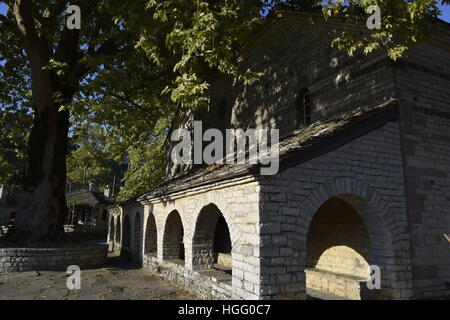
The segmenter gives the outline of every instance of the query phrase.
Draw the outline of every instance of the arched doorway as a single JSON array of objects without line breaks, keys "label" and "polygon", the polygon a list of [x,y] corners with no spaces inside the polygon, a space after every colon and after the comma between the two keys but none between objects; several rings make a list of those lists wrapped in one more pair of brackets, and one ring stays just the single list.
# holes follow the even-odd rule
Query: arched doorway
[{"label": "arched doorway", "polygon": [[[329,298],[362,299],[395,298],[398,293],[396,289],[397,283],[396,262],[391,235],[387,230],[384,222],[375,209],[366,199],[350,194],[338,194],[324,202],[311,218],[309,225],[306,246],[306,282],[307,292],[310,296],[315,290],[319,290]],[[379,288],[370,288],[367,284],[370,274],[369,265],[379,269],[381,273],[376,274],[380,284]],[[374,283],[371,278],[370,284]]]},{"label": "arched doorway", "polygon": [[153,214],[149,213],[147,220],[145,235],[145,241],[144,254],[155,255],[156,255],[157,251],[157,230],[155,218]]},{"label": "arched doorway", "polygon": [[116,235],[115,233],[114,218],[115,217],[111,216],[109,224],[109,229],[108,242],[110,250],[111,251],[113,252],[114,250],[115,239]]},{"label": "arched doorway", "polygon": [[185,256],[185,250],[183,241],[184,235],[184,230],[182,222],[180,215],[177,210],[173,210],[169,215],[166,221],[164,230],[163,247],[163,260],[172,260],[175,262],[184,264]]},{"label": "arched doorway", "polygon": [[115,232],[115,242],[120,244],[121,234],[121,226],[120,217],[121,216],[117,217],[117,224]]},{"label": "arched doorway", "polygon": [[217,268],[228,273],[232,273],[232,261],[231,257],[232,247],[228,225],[223,215],[216,205],[210,204],[201,209],[197,220],[193,240],[193,267],[196,269],[208,269]]},{"label": "arched doorway", "polygon": [[124,219],[123,228],[122,244],[121,249],[121,256],[128,257],[126,258],[131,258],[131,226],[130,219],[128,215],[125,215]]},{"label": "arched doorway", "polygon": [[337,298],[360,299],[360,284],[365,286],[365,282],[369,277],[369,265],[368,261],[369,237],[363,221],[356,210],[347,202],[341,199],[333,197],[324,203],[315,214],[312,220],[308,231],[306,256],[307,280],[307,294],[325,298]]},{"label": "arched doorway", "polygon": [[112,243],[114,242],[115,234],[114,223],[114,219],[112,216],[109,221],[109,227],[108,242]]},{"label": "arched doorway", "polygon": [[136,262],[140,262],[142,261],[141,257],[141,253],[142,233],[142,223],[141,216],[139,212],[136,212],[135,218],[134,231],[134,241],[132,255],[134,261]]}]

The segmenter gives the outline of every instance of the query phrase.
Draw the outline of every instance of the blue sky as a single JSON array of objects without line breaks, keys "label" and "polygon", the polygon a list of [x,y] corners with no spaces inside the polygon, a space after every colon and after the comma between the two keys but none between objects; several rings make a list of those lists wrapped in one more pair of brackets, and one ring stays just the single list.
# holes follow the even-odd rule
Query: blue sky
[{"label": "blue sky", "polygon": [[447,6],[441,6],[441,8],[442,14],[440,18],[444,20],[445,21],[450,23],[450,5],[445,5]]},{"label": "blue sky", "polygon": [[[442,13],[441,18],[442,19],[450,23],[450,6],[448,5],[444,6],[442,6],[441,9]],[[7,6],[1,1],[0,2],[0,14],[4,14],[6,11]]]}]

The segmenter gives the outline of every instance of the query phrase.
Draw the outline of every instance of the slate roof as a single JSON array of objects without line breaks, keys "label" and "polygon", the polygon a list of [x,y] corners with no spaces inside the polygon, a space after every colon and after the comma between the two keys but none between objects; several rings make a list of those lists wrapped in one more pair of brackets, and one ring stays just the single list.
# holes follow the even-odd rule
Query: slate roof
[{"label": "slate roof", "polygon": [[[339,147],[381,126],[397,117],[399,104],[398,100],[391,100],[381,104],[370,107],[362,107],[341,113],[329,119],[315,122],[309,126],[283,139],[280,143],[280,172],[288,168],[312,159]],[[171,179],[150,191],[120,203],[120,205],[132,204],[138,201],[165,196],[175,192],[183,191],[187,189],[242,176],[259,176],[260,165],[214,165],[193,170],[183,175]],[[266,33],[281,20],[318,26],[322,26],[332,29],[340,29],[344,26],[346,30],[366,31],[365,23],[362,28],[356,24],[353,15],[343,15],[324,19],[321,9],[293,10],[284,6],[280,6],[267,16],[265,25],[254,37],[254,44],[257,44],[259,38],[264,39]],[[450,24],[440,19],[433,19],[429,21],[438,28],[439,33],[431,36],[431,44],[450,51]],[[252,48],[251,44],[243,53],[244,58]]]},{"label": "slate roof", "polygon": [[66,194],[66,199],[69,203],[69,201],[74,201],[94,207],[99,204],[111,205],[116,203],[115,201],[103,195],[102,193],[94,191],[90,191],[85,189],[86,190],[77,190]]},{"label": "slate roof", "polygon": [[[298,164],[312,159],[331,151],[373,130],[396,118],[398,113],[399,100],[391,100],[382,104],[369,107],[362,107],[340,113],[333,117],[320,121],[315,122],[308,126],[297,131],[281,140],[279,146],[280,172]],[[147,193],[124,202],[123,204],[164,196],[174,192],[182,191],[187,189],[242,176],[259,176],[261,165],[243,164],[217,164],[206,167],[199,168],[188,173],[174,178],[161,185]]]}]

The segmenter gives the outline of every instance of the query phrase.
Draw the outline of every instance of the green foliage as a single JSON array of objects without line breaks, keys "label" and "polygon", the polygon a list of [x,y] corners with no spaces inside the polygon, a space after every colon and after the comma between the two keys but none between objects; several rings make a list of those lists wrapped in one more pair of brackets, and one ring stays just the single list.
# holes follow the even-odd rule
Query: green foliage
[{"label": "green foliage", "polygon": [[[391,59],[396,60],[405,55],[408,48],[416,44],[421,44],[428,43],[431,39],[432,30],[430,23],[430,18],[436,18],[440,13],[437,0],[417,0],[413,1],[395,0],[362,0],[353,2],[358,6],[349,7],[345,1],[340,0],[338,1],[328,0],[327,4],[324,6],[323,11],[326,17],[347,15],[351,15],[351,23],[361,26],[355,30],[342,32],[331,44],[335,47],[347,51],[348,55],[353,55],[356,50],[361,49],[367,54],[375,50],[382,50],[386,52]],[[381,29],[372,31],[365,28],[368,15],[365,10],[372,5],[378,5],[381,10]],[[441,4],[449,4],[449,0],[442,0]]]},{"label": "green foliage", "polygon": [[153,143],[143,144],[144,145],[130,147],[128,151],[128,160],[130,165],[125,177],[125,185],[120,191],[118,198],[118,200],[125,200],[144,193],[147,192],[165,180],[164,172],[166,161],[165,155],[163,147],[164,139],[163,137],[157,137]]},{"label": "green foliage", "polygon": [[76,125],[86,123],[95,123],[103,125],[106,129],[106,142],[109,156],[117,160],[125,155],[129,164],[129,169],[123,181],[124,186],[119,195],[120,199],[125,199],[141,193],[162,182],[164,178],[165,162],[164,143],[167,137],[168,129],[178,123],[187,111],[206,106],[208,86],[206,78],[215,69],[245,81],[254,81],[259,74],[250,71],[243,74],[238,72],[239,50],[244,45],[261,22],[260,15],[260,2],[250,1],[242,5],[233,2],[215,1],[136,1],[131,4],[125,3],[114,8],[104,7],[116,23],[120,23],[127,34],[124,38],[131,38],[135,41],[127,45],[123,51],[109,57],[95,58],[102,67],[95,70],[81,84],[79,93],[71,104],[65,106],[73,115],[72,120]]},{"label": "green foliage", "polygon": [[31,125],[31,116],[23,110],[12,111],[10,110],[0,109],[0,175],[0,184],[5,184],[9,183],[20,184],[25,167],[26,153],[26,144],[28,137],[28,129]]},{"label": "green foliage", "polygon": [[94,182],[101,188],[108,186],[112,188],[113,183],[119,184],[124,174],[126,166],[123,161],[117,161],[109,151],[105,130],[98,126],[87,125],[77,128],[75,136],[72,139],[72,147],[67,159],[67,179],[72,182],[76,181],[85,183]]},{"label": "green foliage", "polygon": [[[265,19],[261,13],[280,5],[302,9],[317,6],[320,1],[308,0],[292,0],[288,1],[260,0],[231,1],[225,0],[144,0],[122,1],[98,0],[74,0],[69,3],[81,6],[83,28],[78,32],[64,30],[64,10],[67,2],[58,0],[22,1],[31,4],[32,23],[40,44],[41,58],[45,60],[44,69],[52,76],[54,87],[53,99],[61,111],[70,110],[74,145],[78,147],[70,153],[68,160],[69,180],[82,180],[86,166],[89,180],[111,185],[111,177],[126,157],[130,167],[124,178],[125,187],[121,190],[120,197],[125,199],[145,191],[163,180],[165,158],[163,145],[170,128],[175,127],[189,110],[206,106],[209,86],[207,77],[217,70],[240,81],[249,82],[256,81],[261,74],[256,70],[238,71],[241,54]],[[346,7],[343,0],[331,0],[324,4],[323,11],[326,17],[351,14],[354,23],[363,27],[346,31],[333,41],[333,45],[352,54],[358,49],[367,54],[375,50],[385,50],[393,60],[399,58],[410,45],[429,40],[427,21],[438,14],[437,2],[430,0],[405,1],[401,0],[360,0],[351,2],[354,6]],[[0,66],[0,179],[10,179],[24,168],[25,150],[24,145],[31,126],[31,112],[36,109],[31,92],[31,71],[25,43],[15,20],[13,9],[4,16],[0,16],[0,61],[7,62]],[[382,30],[369,31],[365,27],[367,15],[363,10],[373,3],[381,6]],[[4,1],[11,9],[15,0]]]},{"label": "green foliage", "polygon": [[[28,64],[25,60],[23,54],[14,43],[14,36],[7,32],[0,33],[0,184],[11,183],[20,183],[22,178],[26,163],[26,145],[29,133],[32,123],[30,96],[31,91]],[[10,46],[5,44],[10,41]]]}]

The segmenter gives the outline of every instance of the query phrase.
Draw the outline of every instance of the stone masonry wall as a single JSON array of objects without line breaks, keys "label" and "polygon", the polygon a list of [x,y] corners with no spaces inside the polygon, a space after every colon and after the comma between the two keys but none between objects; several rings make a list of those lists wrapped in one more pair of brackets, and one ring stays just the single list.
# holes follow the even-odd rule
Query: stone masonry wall
[{"label": "stone masonry wall", "polygon": [[408,58],[399,64],[396,74],[397,94],[402,101],[402,145],[403,151],[408,212],[408,217],[410,225],[414,297],[419,299],[428,298],[435,298],[445,296],[450,297],[450,246],[443,234],[450,234],[450,78],[450,52],[436,47],[426,46],[421,46],[412,49],[409,53]]},{"label": "stone masonry wall", "polygon": [[[168,199],[155,199],[145,200],[145,206],[139,203],[129,204],[123,207],[121,212],[116,214],[115,218],[123,222],[125,214],[129,216],[130,221],[134,221],[137,212],[143,213],[142,230],[135,230],[134,224],[132,224],[132,243],[138,243],[133,239],[142,231],[142,235],[139,246],[133,246],[132,256],[142,256],[144,266],[153,271],[159,269],[155,265],[164,266],[164,275],[173,280],[173,274],[185,274],[187,281],[192,281],[192,276],[206,267],[210,267],[210,263],[206,264],[199,263],[194,254],[195,244],[202,240],[210,241],[210,238],[202,236],[194,239],[194,235],[201,210],[213,204],[224,217],[229,229],[232,247],[232,285],[231,296],[235,299],[258,299],[260,287],[259,230],[259,185],[253,178],[233,178],[221,185],[193,188],[186,193],[172,194]],[[185,252],[184,264],[180,263],[172,263],[163,258],[164,246],[164,234],[171,227],[167,225],[169,215],[176,211],[180,215],[184,233],[183,241]],[[156,251],[151,254],[144,254],[146,247],[145,243],[154,243],[156,235]],[[216,290],[218,295],[214,294],[210,297],[216,298],[221,297],[226,293]],[[114,246],[120,248],[120,242]],[[153,257],[151,264],[148,257]]]},{"label": "stone masonry wall", "polygon": [[[308,295],[315,297],[329,298],[341,300],[362,300],[361,290],[365,284],[361,279],[349,277],[345,277],[329,272],[325,272],[315,269],[305,269],[306,277],[307,291]],[[325,292],[327,296],[323,296]]]},{"label": "stone masonry wall", "polygon": [[305,294],[305,286],[306,248],[309,225],[314,215],[323,203],[332,197],[336,197],[350,204],[359,214],[364,222],[369,238],[369,247],[368,264],[381,266],[381,290],[373,292],[374,297],[405,299],[412,297],[410,263],[410,245],[407,224],[403,170],[401,156],[399,124],[395,122],[389,122],[383,126],[335,150],[286,170],[274,176],[261,181],[261,251],[261,295],[270,298],[302,298]]},{"label": "stone masonry wall", "polygon": [[91,245],[89,246],[74,248],[52,248],[48,249],[32,248],[10,248],[0,249],[0,273],[31,271],[49,270],[53,271],[66,270],[69,265],[76,265],[80,267],[87,266],[96,266],[104,264],[106,260],[108,247],[107,245]]},{"label": "stone masonry wall", "polygon": [[177,285],[188,289],[204,299],[213,300],[211,299],[227,300],[233,298],[231,282],[231,277],[227,276],[222,279],[198,271],[186,270],[183,265],[170,262],[162,262],[152,255],[144,255],[143,266],[146,269],[162,276],[167,280]]},{"label": "stone masonry wall", "polygon": [[367,260],[369,239],[362,220],[358,213],[347,203],[337,198],[332,198],[322,205],[312,220],[309,229],[307,241],[307,247],[306,266],[309,268],[315,268],[345,275],[363,278],[367,279],[369,276]]},{"label": "stone masonry wall", "polygon": [[241,128],[279,128],[281,137],[299,128],[297,121],[297,99],[301,90],[308,87],[313,121],[333,116],[342,111],[364,106],[371,106],[380,104],[394,96],[393,68],[386,57],[379,53],[365,55],[357,53],[351,58],[344,52],[331,48],[331,41],[338,33],[319,24],[310,25],[304,22],[290,20],[286,18],[264,34],[264,42],[250,50],[243,65],[243,69],[251,68],[256,71],[265,73],[263,78],[251,85],[236,84],[233,91],[224,91],[221,97],[232,101],[232,111],[231,126]]},{"label": "stone masonry wall", "polygon": [[[117,218],[123,221],[125,213],[133,222],[137,209],[143,212],[142,243],[150,239],[156,240],[157,252],[150,255],[143,255],[146,246],[140,245],[135,254],[144,256],[143,266],[183,286],[190,286],[196,281],[202,285],[193,289],[201,295],[212,298],[228,297],[225,286],[219,290],[208,284],[214,277],[205,278],[201,271],[201,264],[196,264],[193,253],[194,234],[201,210],[213,203],[224,216],[230,230],[232,245],[232,259],[233,271],[230,297],[236,299],[259,299],[304,298],[306,281],[308,230],[314,215],[325,202],[333,197],[348,203],[360,216],[368,235],[367,263],[371,265],[378,265],[381,269],[381,289],[369,293],[368,297],[406,299],[413,298],[413,277],[411,267],[411,247],[405,193],[404,163],[402,159],[401,122],[389,122],[381,127],[335,150],[286,170],[275,176],[262,178],[257,182],[250,179],[241,181],[234,179],[221,184],[199,187],[158,199],[146,200],[146,205],[126,208]],[[185,265],[163,260],[164,236],[168,215],[176,210],[180,215],[184,231]],[[442,273],[437,275],[438,282],[445,278],[445,262],[435,268]],[[344,282],[352,289],[351,296],[355,297],[355,281]],[[338,293],[343,286],[335,286]],[[136,230],[132,230],[132,238],[136,234]],[[148,220],[153,223],[147,228]]]}]

